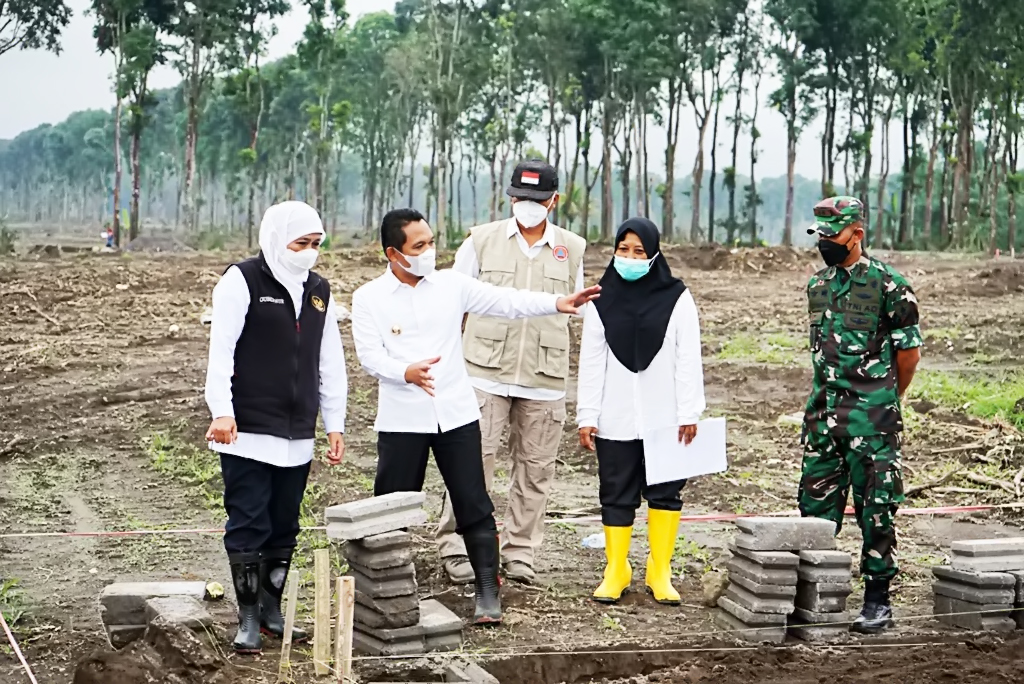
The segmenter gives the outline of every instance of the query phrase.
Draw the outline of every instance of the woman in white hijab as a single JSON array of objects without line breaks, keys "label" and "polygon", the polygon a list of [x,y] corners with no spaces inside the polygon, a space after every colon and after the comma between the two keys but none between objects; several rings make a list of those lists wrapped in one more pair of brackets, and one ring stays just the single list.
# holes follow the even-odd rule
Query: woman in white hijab
[{"label": "woman in white hijab", "polygon": [[[238,604],[239,629],[233,645],[236,652],[252,654],[261,652],[261,631],[281,638],[285,624],[280,609],[281,597],[299,531],[299,514],[313,455],[317,416],[321,412],[329,443],[327,457],[330,464],[340,464],[344,451],[343,436],[347,394],[347,377],[335,306],[327,280],[310,270],[316,262],[324,232],[318,212],[302,202],[288,201],[269,207],[260,226],[258,255],[229,267],[213,291],[213,315],[205,397],[213,418],[206,435],[210,448],[220,453],[224,487],[224,503],[228,516],[224,539]],[[295,629],[292,639],[305,640],[305,632]]]}]

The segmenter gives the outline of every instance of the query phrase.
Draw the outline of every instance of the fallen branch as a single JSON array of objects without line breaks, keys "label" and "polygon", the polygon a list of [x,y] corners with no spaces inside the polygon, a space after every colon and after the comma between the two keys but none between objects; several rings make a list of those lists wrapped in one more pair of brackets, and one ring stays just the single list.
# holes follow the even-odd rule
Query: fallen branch
[{"label": "fallen branch", "polygon": [[0,448],[0,458],[14,453],[16,448],[25,438],[20,435],[15,435],[4,447]]},{"label": "fallen branch", "polygon": [[946,483],[955,475],[963,471],[962,467],[953,470],[942,476],[931,481],[911,487],[904,492],[905,497],[909,498],[927,490],[940,486]]},{"label": "fallen branch", "polygon": [[1001,480],[976,473],[969,472],[964,475],[965,479],[978,484],[982,484],[991,487],[1001,489],[1012,495],[1016,495],[1016,491],[1014,487],[1011,483]]},{"label": "fallen branch", "polygon": [[983,443],[978,442],[955,447],[939,449],[935,449],[930,452],[933,455],[945,454],[981,448],[985,446]]},{"label": "fallen branch", "polygon": [[40,316],[51,323],[60,330],[64,330],[62,324],[52,317],[46,314],[35,305],[29,305],[30,310],[31,309]]},{"label": "fallen branch", "polygon": [[938,487],[933,490],[937,493],[948,494],[972,494],[976,495],[981,494],[993,494],[992,490],[986,489],[975,489],[959,487]]}]

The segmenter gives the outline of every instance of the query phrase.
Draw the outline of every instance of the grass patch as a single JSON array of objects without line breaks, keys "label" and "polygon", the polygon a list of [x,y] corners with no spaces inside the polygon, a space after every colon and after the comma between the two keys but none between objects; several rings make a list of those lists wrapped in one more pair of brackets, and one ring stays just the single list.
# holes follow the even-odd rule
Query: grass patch
[{"label": "grass patch", "polygon": [[703,565],[705,573],[710,565],[710,555],[705,547],[690,539],[681,534],[677,538],[672,558],[672,561],[675,566],[681,568],[685,571],[686,565],[690,562],[696,562]]},{"label": "grass patch", "polygon": [[958,327],[949,327],[945,328],[936,328],[923,330],[923,335],[925,340],[950,342],[958,340],[962,337],[962,330]]},{"label": "grass patch", "polygon": [[208,509],[223,509],[223,485],[220,472],[220,463],[218,455],[211,450],[179,441],[169,432],[156,432],[144,441],[144,445],[146,453],[155,469],[159,472],[182,482],[194,490]]},{"label": "grass patch", "polygon": [[725,341],[716,356],[721,360],[754,361],[761,363],[780,365],[796,365],[807,350],[806,340],[794,337],[785,333],[774,333],[761,337],[746,333],[742,333]]},{"label": "grass patch", "polygon": [[944,406],[961,410],[972,416],[983,419],[999,418],[1024,431],[1024,374],[1017,373],[996,377],[937,372],[921,371],[915,378],[909,392],[912,398],[931,402]]},{"label": "grass patch", "polygon": [[24,596],[17,587],[18,580],[13,578],[0,581],[0,609],[6,622],[12,629],[26,615],[26,608],[24,600]]}]

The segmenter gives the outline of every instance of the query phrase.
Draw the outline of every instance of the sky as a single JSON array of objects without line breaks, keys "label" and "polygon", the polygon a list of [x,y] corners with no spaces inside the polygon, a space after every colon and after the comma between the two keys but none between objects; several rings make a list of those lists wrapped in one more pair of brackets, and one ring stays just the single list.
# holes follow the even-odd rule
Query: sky
[{"label": "sky", "polygon": [[[57,124],[74,111],[93,108],[106,109],[114,106],[111,85],[114,58],[97,54],[92,34],[92,19],[86,14],[90,0],[68,0],[75,14],[62,37],[63,50],[60,56],[41,51],[12,51],[0,57],[0,139],[9,138],[44,123]],[[778,85],[774,76],[762,83],[758,128],[762,135],[759,144],[759,175],[778,176],[786,173],[786,134],[782,116],[765,105],[766,96]],[[308,16],[304,8],[297,7],[277,21],[278,34],[269,45],[269,59],[276,59],[290,53],[301,37]],[[820,178],[820,149],[818,141],[823,125],[820,117],[806,131],[798,149],[796,168],[798,174],[811,178]],[[697,149],[697,139],[692,111],[684,112],[678,161],[677,177],[690,172]],[[663,131],[651,130],[648,135],[651,172],[663,173],[665,137]],[[347,0],[347,9],[353,18],[372,12],[394,9],[395,0]],[[728,166],[732,136],[725,122],[725,112],[733,107],[727,101],[723,107],[719,146],[719,167]],[[155,88],[171,87],[180,80],[175,70],[168,66],[153,73],[152,83]],[[741,136],[739,166],[741,174],[749,168],[749,137]],[[749,113],[754,106],[750,92],[745,95],[744,108]],[[876,172],[880,154],[880,135],[875,135]],[[892,145],[895,151],[901,142],[893,126]],[[711,148],[709,131],[706,149]],[[841,183],[841,169],[837,169],[838,179]],[[535,145],[542,149],[542,140]]]}]

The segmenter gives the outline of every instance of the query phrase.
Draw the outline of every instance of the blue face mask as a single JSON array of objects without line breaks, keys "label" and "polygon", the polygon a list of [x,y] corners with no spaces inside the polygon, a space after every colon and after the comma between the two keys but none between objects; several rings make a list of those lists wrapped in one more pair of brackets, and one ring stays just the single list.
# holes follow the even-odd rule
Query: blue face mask
[{"label": "blue face mask", "polygon": [[647,275],[657,254],[648,260],[626,258],[616,255],[614,257],[614,267],[618,274],[625,280],[629,282],[634,282]]}]

